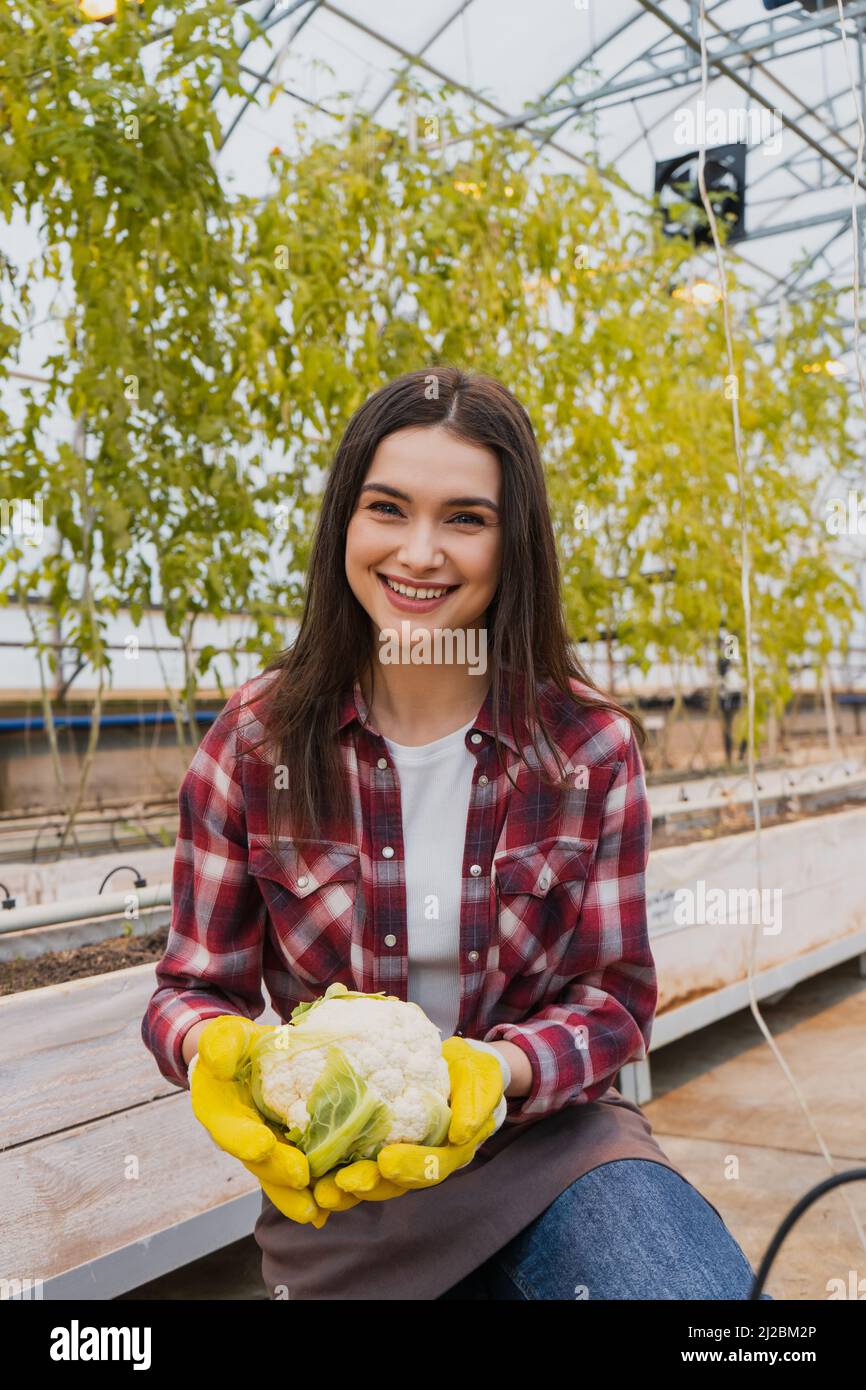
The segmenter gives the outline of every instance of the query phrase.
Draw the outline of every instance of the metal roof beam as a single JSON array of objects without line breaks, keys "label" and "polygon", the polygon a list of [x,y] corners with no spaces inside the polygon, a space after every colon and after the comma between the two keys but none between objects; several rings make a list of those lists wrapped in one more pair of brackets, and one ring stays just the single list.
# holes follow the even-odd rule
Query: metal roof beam
[{"label": "metal roof beam", "polygon": [[[633,17],[625,21],[583,54],[579,60],[563,73],[561,77],[544,92],[538,100],[542,103],[546,100],[566,82],[579,68],[588,64],[592,58],[612,41],[630,28],[639,20],[646,18],[639,10]],[[727,3],[727,0],[718,0],[719,4]],[[648,52],[652,53],[652,47]]]},{"label": "metal roof beam", "polygon": [[[783,124],[842,173],[850,176],[851,172],[827,149],[787,115],[771,105],[767,98],[722,60],[713,58],[707,53],[708,68],[711,63],[723,75],[729,78],[759,104],[772,111],[777,111]],[[654,15],[682,38],[691,47],[700,50],[700,46],[685,29],[665,14],[653,0],[638,0],[645,10]],[[856,178],[857,185],[866,192],[866,181],[859,174]]]},{"label": "metal roof beam", "polygon": [[[680,82],[666,82],[664,86],[655,91],[641,93],[644,99],[662,95],[669,89],[680,92],[684,92],[691,87],[701,85],[701,78],[699,74],[693,78],[681,77]],[[660,124],[679,109],[680,102],[678,98],[678,102],[652,121],[647,128],[650,135]],[[615,163],[640,143],[643,136],[639,136],[631,141],[614,155],[611,162]],[[821,118],[817,118],[832,137],[841,139],[850,153],[855,154],[854,148],[847,144],[840,132],[831,126]],[[621,105],[634,100],[633,94],[622,101],[608,102],[604,105],[599,105],[598,109],[604,111],[614,109]],[[765,76],[778,85],[795,100],[799,100],[794,94],[789,92],[778,79],[763,66],[759,65]],[[850,88],[846,87],[839,92],[823,100],[829,103],[850,92]],[[692,72],[695,63],[689,63],[676,71],[683,73]],[[817,46],[824,47],[824,43],[820,45],[813,45],[792,51],[798,53],[803,52]],[[661,79],[647,74],[644,79],[647,82]],[[749,63],[744,63],[738,67],[749,68],[755,65]],[[591,92],[585,100],[591,100],[596,94]],[[627,71],[632,64],[627,64],[620,72]],[[711,74],[709,83],[719,79]],[[836,40],[827,40],[827,46]],[[815,118],[815,112],[810,112],[811,117]],[[776,170],[786,166],[775,166]],[[721,0],[721,3],[727,3],[727,0]],[[768,175],[761,175],[761,180]],[[850,178],[850,173],[845,175]],[[775,172],[771,169],[769,173]]]},{"label": "metal roof beam", "polygon": [[[850,220],[852,211],[850,206],[845,209],[811,216],[782,224],[760,226],[748,232],[737,240],[737,245],[742,241],[752,241],[772,236],[786,234],[845,219]],[[858,219],[862,217],[866,204],[857,204],[857,211]]]},{"label": "metal roof beam", "polygon": [[[221,138],[218,150],[222,151],[254,99],[261,86],[270,81],[270,72],[297,35],[313,17],[321,6],[322,0],[312,0],[311,6],[294,27],[285,44],[272,57],[264,74],[256,75],[256,84],[251,93],[247,94],[243,103],[229,123]],[[295,0],[290,9],[263,23],[263,27],[267,30],[278,24],[295,12],[304,0]],[[274,6],[272,2],[262,20],[266,20]],[[212,93],[213,101],[221,84],[219,82]],[[245,52],[251,40],[249,38],[240,51]],[[250,69],[238,64],[245,73],[250,74]]]},{"label": "metal roof beam", "polygon": [[[673,90],[681,92],[690,87],[701,85],[701,79],[699,75],[693,79],[688,79],[672,85]],[[665,120],[677,110],[680,101],[652,121],[649,127],[650,132],[654,131],[661,122]],[[842,96],[850,94],[850,85],[846,87],[828,97],[822,99],[815,111],[825,104],[829,104],[837,100]],[[611,158],[614,163],[632,150],[634,146],[640,143],[641,137],[632,140]],[[758,182],[786,167],[789,161],[786,160],[783,165],[776,165],[758,178]],[[842,138],[841,132],[822,120],[822,124],[834,138]],[[644,93],[645,98],[664,94],[665,87],[656,92]],[[772,80],[778,80],[762,66],[762,72]],[[600,109],[607,110],[623,103],[611,103]],[[709,79],[710,85],[719,78],[710,73]],[[792,159],[802,155],[803,151],[798,150]],[[742,67],[752,67],[752,64],[744,63]],[[816,118],[816,112],[809,112],[812,117]],[[798,53],[809,50],[797,50]],[[750,187],[754,187],[754,183],[750,182]],[[853,147],[845,146],[851,148],[854,153]]]},{"label": "metal roof beam", "polygon": [[[707,11],[707,19],[719,32],[727,37],[737,35],[737,41],[730,51],[724,49],[715,56],[723,59],[745,51],[756,52],[812,31],[833,26],[838,23],[838,13],[835,4],[807,18],[803,13],[769,14],[746,24],[724,29],[711,17],[719,5]],[[866,7],[858,0],[857,4],[853,3],[845,6],[845,19],[855,20],[863,14]],[[764,36],[742,42],[741,36],[760,26],[770,30]],[[801,50],[790,49],[770,56],[779,60]],[[783,19],[789,21],[783,32],[775,33],[776,28],[781,28]],[[670,49],[663,51],[676,52],[672,44]],[[699,33],[694,36],[699,40]],[[722,0],[723,4],[730,0]]]},{"label": "metal roof beam", "polygon": [[[577,109],[586,105],[599,103],[609,96],[626,92],[630,93],[629,100],[633,98],[636,89],[661,81],[665,82],[666,86],[673,86],[680,89],[701,85],[701,77],[687,78],[686,74],[692,73],[699,64],[693,59],[689,59],[674,67],[669,67],[663,70],[649,72],[622,82],[611,79],[600,87],[562,104]],[[720,73],[715,77],[710,77],[711,82],[724,76],[736,81],[735,74],[744,69],[758,66],[766,78],[778,85],[806,111],[804,103],[780,83],[778,79],[761,64],[745,62]],[[730,51],[717,55],[708,48],[708,63],[711,67]],[[830,40],[820,45],[810,45],[803,49],[792,50],[792,54],[808,51],[815,46],[830,47],[836,40]],[[834,138],[843,138],[821,119],[821,123]],[[829,102],[851,91],[847,86],[831,98],[825,98]],[[737,55],[750,55],[750,48],[730,50]],[[661,95],[666,88],[662,87],[657,91],[643,94],[650,97]],[[549,114],[554,113],[561,108],[554,107],[538,114]],[[609,109],[621,103],[609,103],[600,109]],[[678,83],[672,83],[671,79],[681,77],[685,79]],[[759,97],[755,96],[763,105],[768,106],[767,101]],[[853,154],[855,149],[843,141]],[[864,15],[866,15],[866,4],[864,4]],[[815,113],[810,111],[809,115],[814,117]],[[779,108],[768,107],[773,111]],[[784,114],[780,110],[780,117]]]},{"label": "metal roof beam", "polygon": [[[463,13],[474,0],[463,0],[458,7],[433,33],[423,45],[418,54],[406,60],[400,76],[405,75],[411,67],[413,62],[423,55],[431,46]],[[372,108],[367,113],[372,120],[394,90],[399,79],[395,78]]]},{"label": "metal roof beam", "polygon": [[[834,242],[847,231],[847,227],[844,221],[831,235],[820,248],[819,252],[797,270],[792,276],[787,277],[780,297],[790,300],[792,290],[800,283],[816,261],[822,258],[826,260],[825,253]],[[775,303],[773,298],[774,290],[768,290],[757,306],[757,310]],[[833,269],[827,260],[828,267],[833,274]],[[862,205],[858,209],[858,219],[862,209]]]},{"label": "metal roof beam", "polygon": [[[537,116],[557,115],[574,109],[575,99],[571,98],[546,108],[543,103],[568,80],[571,75],[580,67],[587,64],[592,57],[610,42],[646,16],[640,10],[634,17],[624,22],[584,54],[578,62],[573,65],[539,98],[539,102],[533,111],[523,113],[519,120],[525,123]],[[624,73],[630,70],[635,64],[653,55],[655,49],[666,40],[663,36],[652,44],[648,50],[637,58],[631,59],[610,76],[607,82],[613,82]],[[712,8],[712,12],[729,2],[729,0],[716,0],[716,4]]]},{"label": "metal roof beam", "polygon": [[[753,189],[768,178],[785,170],[798,159],[802,158],[806,152],[802,150],[798,150],[781,163],[767,170],[756,179],[750,181],[750,188]],[[851,95],[851,85],[847,85],[836,92],[822,99],[817,109],[824,105],[829,105],[842,97]],[[848,142],[844,140],[843,131],[852,127],[857,128],[856,117],[848,126],[837,129],[834,133],[849,148]],[[847,176],[850,182],[851,176],[850,171]]]},{"label": "metal roof beam", "polygon": [[[714,60],[726,60],[743,56],[751,56],[768,45],[745,41],[741,43],[733,43],[723,49],[714,49],[708,45],[708,56]],[[817,49],[831,48],[837,40],[837,35],[827,35],[820,38],[791,48],[782,54],[770,54],[758,65],[762,66],[769,61],[782,61],[786,58]],[[688,63],[689,69],[700,65],[696,56]],[[657,75],[661,75],[674,69],[662,67],[656,70]],[[680,50],[672,47],[665,52],[675,56]],[[856,36],[850,33],[848,37],[853,40]],[[642,57],[634,61],[644,61]],[[751,66],[749,63],[741,66]]]}]

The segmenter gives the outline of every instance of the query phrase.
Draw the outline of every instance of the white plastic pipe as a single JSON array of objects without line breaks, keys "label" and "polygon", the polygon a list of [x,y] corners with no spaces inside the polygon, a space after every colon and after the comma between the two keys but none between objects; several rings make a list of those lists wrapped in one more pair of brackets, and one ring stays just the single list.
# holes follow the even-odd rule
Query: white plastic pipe
[{"label": "white plastic pipe", "polygon": [[171,884],[163,883],[140,888],[130,887],[126,890],[61,901],[36,904],[18,909],[0,910],[0,933],[103,916],[134,913],[141,909],[169,905],[171,901]]}]

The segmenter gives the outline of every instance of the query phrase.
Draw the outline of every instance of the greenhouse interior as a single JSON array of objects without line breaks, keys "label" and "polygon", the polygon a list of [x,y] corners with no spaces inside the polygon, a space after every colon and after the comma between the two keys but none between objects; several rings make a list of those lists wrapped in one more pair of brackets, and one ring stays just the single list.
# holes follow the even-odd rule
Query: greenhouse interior
[{"label": "greenhouse interior", "polygon": [[713,1307],[718,1359],[823,1361],[845,1336],[816,1303],[866,1299],[866,325],[859,315],[866,278],[866,0],[0,0],[0,741],[1,1299],[66,1304],[73,1328],[54,1328],[53,1359],[149,1359],[144,1342],[107,1351],[96,1303],[148,1303],[106,1321],[153,1324],[187,1301],[630,1300],[670,1305],[656,1336],[677,1360],[701,1344],[690,1300],[765,1302],[754,1315]]}]

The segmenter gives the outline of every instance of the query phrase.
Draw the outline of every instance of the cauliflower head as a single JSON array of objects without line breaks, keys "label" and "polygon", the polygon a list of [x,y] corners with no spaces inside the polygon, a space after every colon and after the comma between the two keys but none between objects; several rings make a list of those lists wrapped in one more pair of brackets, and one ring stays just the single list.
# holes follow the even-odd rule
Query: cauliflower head
[{"label": "cauliflower head", "polygon": [[363,1158],[373,1158],[386,1143],[402,1142],[438,1145],[446,1141],[451,1118],[449,1069],[442,1055],[439,1031],[419,1006],[384,994],[364,994],[335,983],[319,1000],[295,1008],[290,1022],[255,1043],[245,1070],[257,1108],[308,1156],[312,1176],[317,1177],[337,1166]]}]

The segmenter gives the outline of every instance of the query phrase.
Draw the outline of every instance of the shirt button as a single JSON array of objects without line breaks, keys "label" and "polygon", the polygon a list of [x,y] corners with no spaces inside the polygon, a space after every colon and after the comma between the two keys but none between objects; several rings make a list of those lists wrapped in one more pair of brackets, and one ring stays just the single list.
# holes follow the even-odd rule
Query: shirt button
[{"label": "shirt button", "polygon": [[482,735],[478,733],[473,733],[471,736],[471,742],[476,745],[480,744],[482,741]]},{"label": "shirt button", "polygon": [[302,876],[297,879],[297,884],[299,888],[303,888],[307,886],[309,880],[307,876]]},{"label": "shirt button", "polygon": [[382,850],[382,856],[389,859],[394,856],[394,849],[390,846],[385,846]]},{"label": "shirt button", "polygon": [[377,763],[377,767],[381,770],[387,769],[388,765],[386,758],[380,758]]},{"label": "shirt button", "polygon": [[548,871],[544,871],[540,878],[540,884],[541,888],[546,890],[549,886],[550,880],[550,875]]},{"label": "shirt button", "polygon": [[481,866],[477,864],[470,865],[470,874],[474,876],[479,876],[482,871]]},{"label": "shirt button", "polygon": [[489,778],[485,775],[482,774],[477,781],[480,786],[487,786],[489,782]]},{"label": "shirt button", "polygon": [[474,962],[479,958],[479,954],[477,950],[473,950],[468,953],[468,959]]},{"label": "shirt button", "polygon": [[389,947],[393,947],[396,943],[396,936],[392,934],[387,934],[384,939],[385,945]]}]

